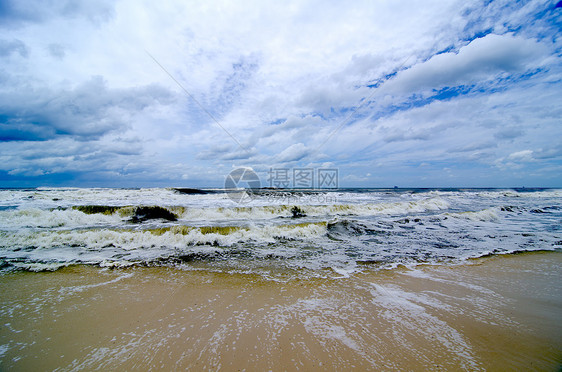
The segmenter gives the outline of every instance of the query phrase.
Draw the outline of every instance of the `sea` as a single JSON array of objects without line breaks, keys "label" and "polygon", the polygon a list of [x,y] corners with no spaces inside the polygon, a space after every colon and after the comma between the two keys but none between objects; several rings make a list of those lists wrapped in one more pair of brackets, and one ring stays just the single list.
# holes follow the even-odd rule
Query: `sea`
[{"label": "sea", "polygon": [[274,280],[298,277],[338,278],[365,271],[391,269],[401,265],[411,267],[421,264],[454,265],[474,258],[530,251],[562,251],[562,189],[356,189],[298,190],[276,189],[239,190],[167,188],[44,188],[0,189],[0,267],[2,271],[53,271],[70,265],[87,265],[120,269],[133,266],[169,266],[186,270],[201,270],[228,273],[252,273]]}]

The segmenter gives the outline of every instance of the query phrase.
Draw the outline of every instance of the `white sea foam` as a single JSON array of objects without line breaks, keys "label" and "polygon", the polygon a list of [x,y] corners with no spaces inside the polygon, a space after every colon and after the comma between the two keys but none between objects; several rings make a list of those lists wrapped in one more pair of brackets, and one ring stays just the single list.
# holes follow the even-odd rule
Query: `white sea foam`
[{"label": "white sea foam", "polygon": [[419,332],[423,332],[426,338],[434,338],[445,348],[454,355],[461,358],[465,368],[474,369],[477,365],[476,359],[473,353],[470,345],[458,331],[436,316],[431,313],[427,308],[437,308],[442,311],[453,311],[454,309],[446,305],[442,302],[425,294],[411,293],[395,287],[371,283],[374,289],[372,292],[374,303],[381,304],[384,308],[388,309],[382,316],[390,320],[392,324],[397,324],[404,328],[415,329]]},{"label": "white sea foam", "polygon": [[39,188],[35,190],[0,190],[0,206],[10,206],[45,209],[78,205],[109,205],[113,206],[134,205],[157,205],[168,206],[172,205],[193,206],[207,206],[221,203],[227,206],[233,204],[224,193],[210,194],[185,195],[176,192],[172,189],[160,188],[132,189],[88,188]]},{"label": "white sea foam", "polygon": [[133,276],[133,273],[126,273],[112,279],[100,283],[84,285],[75,286],[61,287],[59,290],[59,294],[64,295],[78,293],[86,291],[90,289],[115,283]]},{"label": "white sea foam", "polygon": [[[124,266],[141,262],[166,262],[170,259],[221,257],[249,272],[264,265],[301,268],[334,273],[343,277],[352,276],[359,267],[390,267],[448,260],[458,260],[490,254],[529,250],[562,249],[562,236],[559,223],[562,218],[562,194],[560,190],[521,192],[506,190],[478,191],[446,190],[406,192],[379,191],[303,193],[297,192],[259,194],[247,204],[238,205],[224,194],[188,195],[180,194],[171,189],[46,189],[33,190],[0,190],[0,265],[38,270],[78,262],[109,266]],[[160,206],[175,214],[179,220],[135,218],[136,206]],[[318,203],[319,196],[332,198],[330,203]]]},{"label": "white sea foam", "polygon": [[[71,208],[59,209],[24,208],[0,211],[0,229],[9,230],[24,228],[72,228],[88,226],[113,226],[125,223],[132,216],[133,208],[125,208],[112,214],[92,213],[87,214]],[[446,209],[449,205],[445,200],[438,198],[431,198],[416,201],[372,204],[305,205],[298,207],[309,217],[324,217],[352,215],[359,216],[382,215],[398,215],[412,213],[421,213]],[[170,206],[166,208],[175,213],[183,222],[196,221],[256,221],[282,217],[287,218],[294,216],[291,210],[294,206],[290,205],[270,205],[268,206],[205,208]]]},{"label": "white sea foam", "polygon": [[455,218],[464,219],[475,221],[495,221],[499,220],[498,211],[499,213],[499,208],[495,207],[493,208],[489,208],[479,211],[471,211],[456,213],[447,213],[446,215],[450,216]]},{"label": "white sea foam", "polygon": [[278,239],[313,239],[326,233],[324,224],[309,224],[265,226],[233,227],[231,231],[225,231],[224,226],[221,231],[213,232],[213,228],[209,228],[207,232],[205,228],[176,226],[161,230],[131,230],[99,229],[56,231],[34,231],[0,232],[2,239],[0,246],[7,251],[17,251],[30,247],[46,250],[53,247],[82,247],[88,250],[100,250],[107,248],[118,247],[125,250],[153,247],[182,248],[187,246],[207,244],[223,246],[227,247],[239,242],[252,241],[258,243],[274,243]]},{"label": "white sea foam", "polygon": [[[383,215],[399,215],[413,213],[422,213],[432,211],[444,210],[449,207],[449,203],[445,200],[441,198],[427,198],[419,200],[402,202],[385,203],[355,204],[313,205],[298,205],[298,208],[302,210],[307,216],[338,216],[353,215],[360,216]],[[282,217],[290,217],[293,215],[291,211],[294,205],[270,205],[266,206],[236,207],[230,208],[220,207],[222,208],[187,208],[175,209],[179,212],[180,218],[188,220],[249,220],[264,219]]]},{"label": "white sea foam", "polygon": [[0,345],[0,358],[4,356],[8,351],[9,349],[9,344],[2,344],[4,345]]},{"label": "white sea foam", "polygon": [[483,191],[477,193],[478,196],[484,198],[525,198],[534,199],[557,198],[562,198],[562,189],[551,189],[529,192],[531,191],[521,191],[511,190],[506,190]]},{"label": "white sea foam", "polygon": [[60,209],[50,210],[31,208],[29,209],[24,209],[0,211],[0,229],[41,228],[74,227],[119,224],[122,220],[119,215],[87,214],[71,209]]}]

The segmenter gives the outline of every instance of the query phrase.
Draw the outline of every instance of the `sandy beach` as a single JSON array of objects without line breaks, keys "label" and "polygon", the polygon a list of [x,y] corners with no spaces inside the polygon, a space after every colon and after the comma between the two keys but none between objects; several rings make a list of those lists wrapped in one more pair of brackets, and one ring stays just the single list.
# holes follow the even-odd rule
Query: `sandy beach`
[{"label": "sandy beach", "polygon": [[150,368],[172,370],[342,370],[352,368],[363,370],[558,370],[562,362],[562,288],[562,254],[538,252],[476,259],[461,265],[422,266],[378,271],[366,269],[347,278],[333,279],[299,279],[288,274],[284,280],[269,280],[255,274],[232,274],[170,268],[135,268],[114,270],[80,266],[42,273],[19,272],[0,275],[1,300],[0,369],[5,370],[145,370]]},{"label": "sandy beach", "polygon": [[140,1],[2,0],[0,8],[0,371],[541,371],[562,372],[562,0],[488,1],[180,1]]}]

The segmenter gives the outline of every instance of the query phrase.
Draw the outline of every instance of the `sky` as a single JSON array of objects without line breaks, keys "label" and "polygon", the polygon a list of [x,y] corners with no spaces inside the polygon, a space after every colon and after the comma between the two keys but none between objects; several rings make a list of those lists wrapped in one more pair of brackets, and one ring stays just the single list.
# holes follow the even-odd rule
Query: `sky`
[{"label": "sky", "polygon": [[221,187],[230,171],[247,166],[257,173],[263,186],[270,186],[272,170],[325,169],[337,169],[339,187],[562,187],[562,1],[467,0],[341,1],[140,1],[0,0],[0,187],[65,186],[94,187]]}]

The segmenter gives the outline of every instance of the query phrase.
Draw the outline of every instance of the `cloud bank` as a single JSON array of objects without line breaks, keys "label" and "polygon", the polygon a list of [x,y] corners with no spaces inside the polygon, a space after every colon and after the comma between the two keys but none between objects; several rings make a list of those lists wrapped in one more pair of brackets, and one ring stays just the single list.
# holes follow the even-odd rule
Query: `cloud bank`
[{"label": "cloud bank", "polygon": [[0,186],[221,186],[226,175],[236,166],[252,167],[265,180],[271,168],[310,168],[328,166],[340,169],[340,186],[383,187],[395,185],[424,187],[441,186],[562,186],[562,109],[559,102],[562,91],[562,44],[559,34],[562,9],[553,1],[428,1],[328,3],[319,1],[261,2],[195,2],[171,1],[161,5],[146,1],[85,2],[53,1],[6,2],[0,8]]}]

